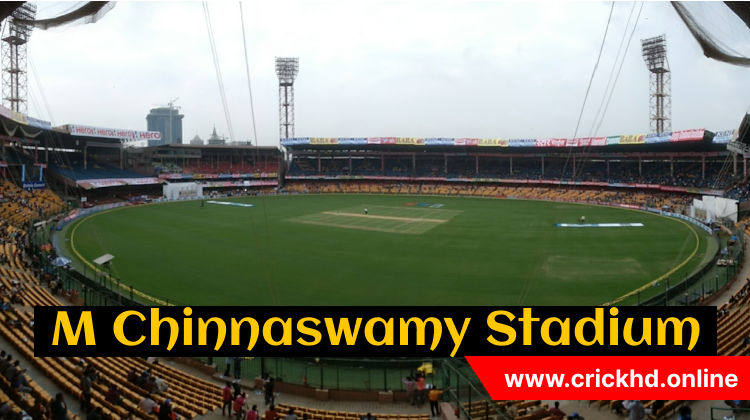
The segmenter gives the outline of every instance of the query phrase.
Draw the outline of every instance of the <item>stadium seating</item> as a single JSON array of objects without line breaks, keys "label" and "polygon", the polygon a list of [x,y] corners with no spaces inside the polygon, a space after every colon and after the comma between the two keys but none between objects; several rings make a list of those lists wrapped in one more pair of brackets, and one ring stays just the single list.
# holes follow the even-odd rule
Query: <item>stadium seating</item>
[{"label": "stadium seating", "polygon": [[[342,176],[439,177],[450,179],[471,178],[492,178],[530,180],[557,180],[652,184],[681,187],[723,189],[730,185],[732,177],[727,174],[723,161],[707,161],[704,174],[701,161],[644,161],[639,165],[638,161],[612,161],[608,172],[606,161],[578,157],[574,165],[572,158],[546,158],[543,170],[540,158],[518,157],[511,162],[509,158],[481,158],[478,163],[474,157],[450,157],[447,161],[442,157],[422,156],[386,156],[382,162],[380,158],[359,157],[350,159],[343,157],[339,158],[295,157],[290,163],[287,174],[291,176],[307,176],[311,175],[331,177]],[[745,187],[738,187],[737,194],[750,199],[750,191]]]},{"label": "stadium seating", "polygon": [[37,190],[29,192],[18,187],[7,179],[0,183],[0,192],[2,203],[0,209],[0,219],[17,226],[24,226],[31,220],[49,216],[60,213],[64,210],[64,204],[62,200],[49,190]]},{"label": "stadium seating", "polygon": [[561,187],[557,188],[541,187],[521,187],[487,184],[462,184],[450,183],[386,182],[382,183],[372,182],[296,181],[290,181],[284,188],[286,192],[297,193],[343,194],[409,194],[462,196],[573,201],[582,201],[598,204],[625,204],[661,208],[666,205],[671,211],[682,214],[687,214],[692,203],[692,197],[684,194],[659,192],[651,193],[617,191],[577,187]]},{"label": "stadium seating", "polygon": [[48,163],[49,170],[75,181],[81,180],[98,179],[133,178],[142,178],[148,176],[132,171],[118,168],[107,163],[89,157],[84,168],[84,157],[82,153],[67,153]]}]

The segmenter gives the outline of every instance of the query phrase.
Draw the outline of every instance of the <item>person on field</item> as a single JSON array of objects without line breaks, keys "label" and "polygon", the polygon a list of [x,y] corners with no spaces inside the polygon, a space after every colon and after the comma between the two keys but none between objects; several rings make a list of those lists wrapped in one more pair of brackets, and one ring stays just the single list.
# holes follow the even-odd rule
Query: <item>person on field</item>
[{"label": "person on field", "polygon": [[560,420],[566,416],[566,413],[559,409],[559,402],[555,402],[553,408],[550,408],[548,414],[556,420]]},{"label": "person on field", "polygon": [[368,214],[368,210],[366,207],[364,210],[364,214],[367,215]]}]

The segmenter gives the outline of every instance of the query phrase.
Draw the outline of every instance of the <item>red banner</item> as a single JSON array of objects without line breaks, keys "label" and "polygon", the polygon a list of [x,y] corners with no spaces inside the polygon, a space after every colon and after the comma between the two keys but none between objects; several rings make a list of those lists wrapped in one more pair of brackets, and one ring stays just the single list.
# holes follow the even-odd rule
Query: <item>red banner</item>
[{"label": "red banner", "polygon": [[537,139],[535,143],[535,147],[565,147],[567,143],[568,139]]},{"label": "red banner", "polygon": [[646,400],[739,400],[750,396],[750,367],[742,357],[642,357],[589,357],[477,356],[466,356],[468,361],[493,399],[514,400],[615,400],[619,399]]}]

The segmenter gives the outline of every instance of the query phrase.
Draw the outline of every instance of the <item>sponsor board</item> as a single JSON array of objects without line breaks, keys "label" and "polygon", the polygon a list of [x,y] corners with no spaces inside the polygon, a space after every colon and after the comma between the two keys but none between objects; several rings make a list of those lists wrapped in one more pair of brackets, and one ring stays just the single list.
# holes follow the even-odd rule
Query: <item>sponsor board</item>
[{"label": "sponsor board", "polygon": [[504,147],[508,147],[508,140],[502,139],[478,139],[477,144],[477,146],[487,146]]},{"label": "sponsor board", "polygon": [[41,181],[35,181],[31,182],[23,182],[21,187],[25,190],[40,190],[45,189],[46,185],[45,182]]},{"label": "sponsor board", "polygon": [[415,146],[420,145],[424,145],[424,139],[418,138],[396,138],[396,143],[394,144],[401,145],[411,145]]},{"label": "sponsor board", "polygon": [[720,144],[729,143],[733,139],[736,130],[728,130],[726,131],[722,131],[715,133],[712,143],[716,143]]},{"label": "sponsor board", "polygon": [[424,144],[430,146],[434,145],[435,146],[453,146],[454,144],[454,139],[452,138],[425,138],[424,140]]},{"label": "sponsor board", "polygon": [[652,133],[647,135],[645,140],[645,144],[654,144],[670,142],[673,132],[664,132],[662,133]]},{"label": "sponsor board", "polygon": [[337,145],[338,143],[338,139],[334,138],[309,138],[309,144],[312,145]]},{"label": "sponsor board", "polygon": [[702,140],[705,134],[705,129],[692,129],[689,130],[674,131],[670,140],[671,142],[684,141],[693,141]]},{"label": "sponsor board", "polygon": [[619,143],[624,145],[627,144],[644,144],[645,142],[645,135],[641,134],[638,134],[634,135],[626,135],[620,136]]},{"label": "sponsor board", "polygon": [[555,224],[556,227],[571,227],[575,228],[594,227],[598,228],[617,227],[641,227],[645,226],[641,223],[604,223],[602,224]]},{"label": "sponsor board", "polygon": [[221,205],[232,206],[249,208],[250,207],[254,207],[254,205],[245,203],[229,202],[216,201],[210,200],[212,201],[208,201],[205,203],[212,204]]},{"label": "sponsor board", "polygon": [[535,147],[536,139],[510,139],[508,142],[508,146],[511,147]]},{"label": "sponsor board", "polygon": [[119,139],[142,140],[161,140],[161,134],[157,131],[142,131],[115,129],[76,125],[68,125],[70,134],[74,136],[87,137],[93,137]]}]

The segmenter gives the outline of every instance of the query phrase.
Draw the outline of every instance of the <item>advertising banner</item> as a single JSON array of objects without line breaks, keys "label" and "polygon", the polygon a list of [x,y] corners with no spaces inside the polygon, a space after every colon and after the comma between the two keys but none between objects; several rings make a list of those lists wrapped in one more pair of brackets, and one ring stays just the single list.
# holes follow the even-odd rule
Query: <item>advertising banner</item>
[{"label": "advertising banner", "polygon": [[307,138],[287,138],[285,139],[280,139],[280,144],[283,146],[304,145],[310,144],[309,140],[311,139]]},{"label": "advertising banner", "polygon": [[367,138],[367,144],[370,145],[374,145],[381,144],[381,138]]},{"label": "advertising banner", "polygon": [[424,145],[424,139],[418,138],[396,138],[396,144],[399,145],[412,145],[410,146]]},{"label": "advertising banner", "polygon": [[508,146],[511,147],[535,147],[536,140],[534,139],[510,139],[508,142]]},{"label": "advertising banner", "polygon": [[41,120],[31,117],[27,117],[27,121],[30,126],[38,128],[51,130],[52,126],[50,122]]},{"label": "advertising banner", "polygon": [[535,143],[535,147],[565,147],[567,144],[567,139],[537,139]]},{"label": "advertising banner", "polygon": [[367,143],[367,139],[365,138],[339,138],[337,142],[341,145],[366,145]]},{"label": "advertising banner", "polygon": [[652,133],[647,135],[645,140],[645,144],[656,144],[661,143],[670,142],[673,134],[672,132],[665,132],[661,133]]},{"label": "advertising banner", "polygon": [[477,146],[481,146],[502,147],[508,147],[508,140],[504,139],[478,139],[477,144]]},{"label": "advertising banner", "polygon": [[726,131],[722,131],[715,133],[714,137],[712,141],[714,143],[722,144],[727,143],[729,143],[733,139],[736,130],[728,130]]},{"label": "advertising banner", "polygon": [[674,131],[670,140],[671,142],[684,141],[695,141],[702,140],[705,134],[705,129],[692,129],[689,130]]},{"label": "advertising banner", "polygon": [[161,134],[157,131],[143,131],[127,130],[102,128],[78,125],[72,125],[68,125],[71,135],[82,137],[93,137],[117,139],[144,140],[161,140]]},{"label": "advertising banner", "polygon": [[645,135],[641,134],[637,135],[626,135],[620,136],[619,144],[624,145],[644,144],[645,142]]},{"label": "advertising banner", "polygon": [[309,138],[309,144],[312,145],[337,145],[338,143],[338,139],[332,138]]},{"label": "advertising banner", "polygon": [[462,139],[455,139],[454,141],[454,145],[457,146],[477,146],[478,142],[478,139],[464,138],[460,138]]},{"label": "advertising banner", "polygon": [[4,117],[8,119],[12,119],[12,111],[9,109],[1,105],[0,106],[0,116]]},{"label": "advertising banner", "polygon": [[607,146],[614,145],[618,145],[620,141],[620,137],[622,136],[610,136],[606,138],[606,144]]},{"label": "advertising banner", "polygon": [[16,122],[23,124],[28,124],[27,118],[26,115],[20,113],[15,111],[11,111],[11,119]]},{"label": "advertising banner", "polygon": [[45,182],[41,181],[35,181],[31,182],[24,182],[22,183],[22,187],[23,189],[28,191],[33,190],[40,190],[45,189],[46,185]]},{"label": "advertising banner", "polygon": [[597,137],[595,138],[585,138],[575,139],[578,147],[602,146],[606,146],[606,137]]},{"label": "advertising banner", "polygon": [[424,144],[430,146],[453,146],[454,144],[454,139],[452,138],[425,138],[424,140]]},{"label": "advertising banner", "polygon": [[396,143],[396,138],[394,137],[384,137],[380,138],[380,144],[387,145],[395,145]]}]

